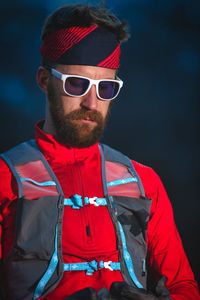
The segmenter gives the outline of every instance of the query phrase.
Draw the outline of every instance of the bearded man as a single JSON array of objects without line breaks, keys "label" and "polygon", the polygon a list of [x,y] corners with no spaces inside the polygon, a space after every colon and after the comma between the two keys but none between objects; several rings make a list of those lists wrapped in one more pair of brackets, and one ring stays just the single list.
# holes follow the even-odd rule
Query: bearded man
[{"label": "bearded man", "polygon": [[43,62],[37,73],[37,83],[46,95],[46,119],[37,123],[35,139],[22,144],[1,155],[0,165],[1,243],[1,289],[2,299],[20,300],[25,299],[94,299],[193,300],[199,299],[198,288],[184,251],[174,221],[171,205],[160,179],[153,170],[134,161],[115,150],[99,142],[109,117],[111,106],[124,84],[116,73],[119,67],[120,43],[128,39],[128,34],[125,24],[114,15],[104,9],[83,5],[69,5],[60,8],[47,18],[42,33],[42,42],[41,51]]}]

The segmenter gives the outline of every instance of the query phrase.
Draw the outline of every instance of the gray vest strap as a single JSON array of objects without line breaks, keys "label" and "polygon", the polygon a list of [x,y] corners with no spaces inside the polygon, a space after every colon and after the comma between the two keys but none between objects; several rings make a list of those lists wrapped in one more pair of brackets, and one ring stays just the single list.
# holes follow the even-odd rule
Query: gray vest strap
[{"label": "gray vest strap", "polygon": [[[122,165],[126,165],[131,174],[137,178],[139,187],[141,192],[141,197],[144,198],[145,198],[145,192],[140,178],[135,170],[131,161],[129,158],[120,152],[116,150],[115,150],[108,146],[104,144],[99,144],[100,154],[101,152],[102,167],[104,168],[103,175],[103,179],[106,178],[105,175],[105,160],[122,164]],[[104,191],[107,195],[107,188],[108,187],[104,186]],[[103,180],[103,182],[106,182],[106,180]]]},{"label": "gray vest strap", "polygon": [[0,155],[7,164],[8,165],[16,180],[18,185],[18,198],[21,198],[23,195],[22,183],[21,183],[19,174],[15,166],[20,165],[27,163],[31,161],[41,160],[51,177],[56,183],[57,188],[60,195],[63,195],[62,189],[54,173],[46,160],[38,148],[34,140],[30,140],[30,141],[22,143],[15,147]]}]

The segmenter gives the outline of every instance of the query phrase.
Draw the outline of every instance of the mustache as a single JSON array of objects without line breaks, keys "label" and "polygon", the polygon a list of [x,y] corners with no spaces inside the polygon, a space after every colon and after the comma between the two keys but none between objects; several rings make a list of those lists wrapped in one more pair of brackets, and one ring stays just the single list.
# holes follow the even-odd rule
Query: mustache
[{"label": "mustache", "polygon": [[100,112],[96,111],[97,110],[92,110],[92,111],[82,108],[73,111],[66,115],[66,118],[69,120],[76,120],[85,119],[89,119],[98,123],[101,122],[103,122],[103,117]]}]

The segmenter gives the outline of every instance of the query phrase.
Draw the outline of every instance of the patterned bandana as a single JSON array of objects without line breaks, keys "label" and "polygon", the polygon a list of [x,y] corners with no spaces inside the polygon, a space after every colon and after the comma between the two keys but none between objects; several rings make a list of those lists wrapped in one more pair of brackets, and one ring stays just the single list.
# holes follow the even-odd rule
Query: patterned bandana
[{"label": "patterned bandana", "polygon": [[117,40],[114,34],[104,28],[93,25],[89,27],[73,27],[62,29],[50,34],[44,39],[43,44],[40,48],[41,54],[44,57],[50,60],[59,64],[72,65],[83,65],[96,66],[108,68],[115,69],[119,68],[119,60],[121,51],[120,48],[120,44]]}]

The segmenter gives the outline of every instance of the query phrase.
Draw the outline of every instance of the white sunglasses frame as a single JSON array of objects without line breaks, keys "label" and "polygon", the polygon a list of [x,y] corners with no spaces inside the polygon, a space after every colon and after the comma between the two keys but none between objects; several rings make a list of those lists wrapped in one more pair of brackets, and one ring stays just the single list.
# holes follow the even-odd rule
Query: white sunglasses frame
[{"label": "white sunglasses frame", "polygon": [[[110,101],[116,98],[118,95],[123,85],[123,81],[118,77],[117,78],[116,76],[117,80],[107,79],[103,79],[97,80],[91,79],[87,77],[76,75],[71,74],[69,75],[61,73],[58,71],[52,68],[50,68],[50,70],[51,74],[60,79],[63,81],[63,89],[65,93],[69,96],[76,97],[81,97],[87,94],[93,84],[94,85],[96,86],[96,91],[98,98],[104,101]],[[83,94],[79,96],[68,93],[65,89],[65,80],[70,77],[73,77],[86,79],[89,80],[89,85],[87,89]],[[113,97],[109,99],[105,99],[101,97],[100,96],[98,90],[99,83],[102,81],[110,81],[119,83],[119,89],[116,95]]]}]

